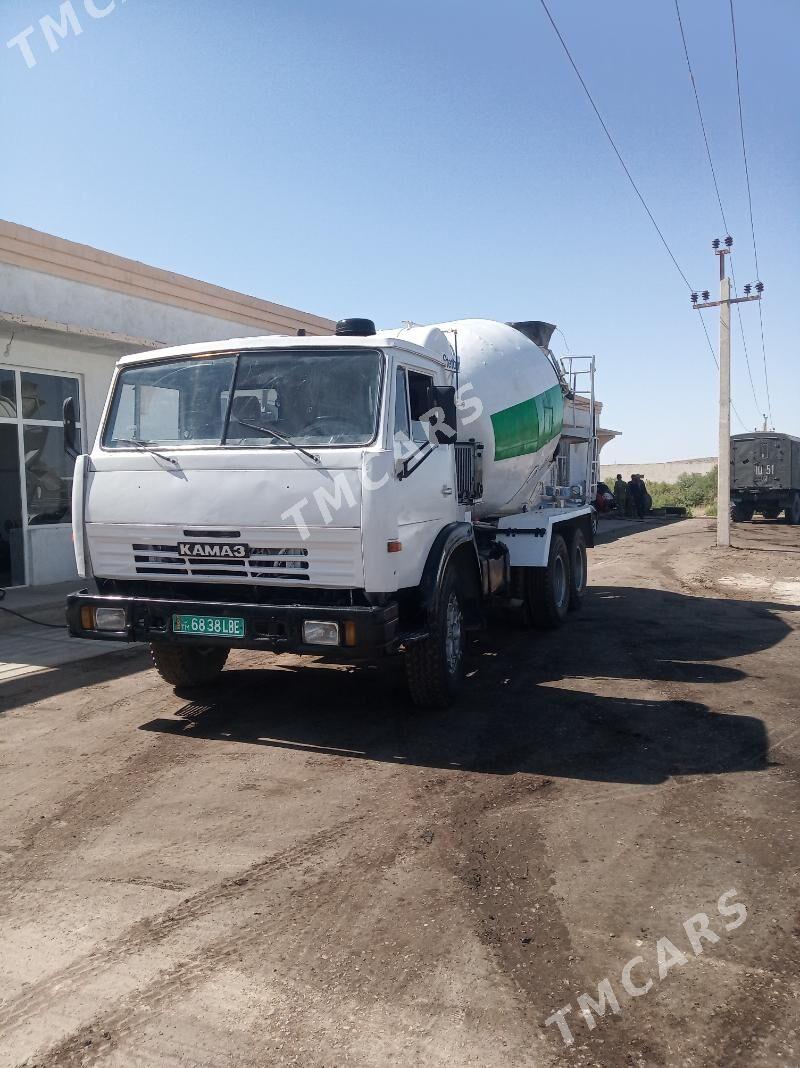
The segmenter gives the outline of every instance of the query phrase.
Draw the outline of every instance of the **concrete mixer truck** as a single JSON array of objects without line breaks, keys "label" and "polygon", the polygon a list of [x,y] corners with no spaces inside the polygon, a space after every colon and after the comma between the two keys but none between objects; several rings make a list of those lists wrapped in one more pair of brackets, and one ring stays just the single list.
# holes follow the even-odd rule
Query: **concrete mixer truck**
[{"label": "concrete mixer truck", "polygon": [[[77,457],[73,493],[74,544],[79,574],[94,583],[67,599],[69,633],[82,639],[148,643],[159,674],[175,687],[201,687],[216,681],[232,648],[305,653],[341,661],[377,661],[391,654],[403,654],[411,700],[422,707],[450,704],[464,681],[468,632],[509,613],[524,627],[558,628],[585,597],[597,455],[593,385],[579,389],[577,370],[554,359],[540,323],[509,324],[474,319],[377,332],[370,320],[342,320],[333,336],[257,337],[169,348],[126,356],[119,361],[92,453]],[[65,402],[65,441],[72,436],[71,405]]]}]

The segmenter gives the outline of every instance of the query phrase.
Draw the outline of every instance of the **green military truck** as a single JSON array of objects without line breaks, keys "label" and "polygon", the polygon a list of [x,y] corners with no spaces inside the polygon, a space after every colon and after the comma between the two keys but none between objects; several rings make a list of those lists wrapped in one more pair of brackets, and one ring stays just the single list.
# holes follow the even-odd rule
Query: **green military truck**
[{"label": "green military truck", "polygon": [[758,513],[769,519],[776,519],[783,511],[787,524],[800,525],[800,438],[773,432],[755,432],[733,436],[731,440],[731,507],[733,521],[744,522],[752,520],[754,514]]}]

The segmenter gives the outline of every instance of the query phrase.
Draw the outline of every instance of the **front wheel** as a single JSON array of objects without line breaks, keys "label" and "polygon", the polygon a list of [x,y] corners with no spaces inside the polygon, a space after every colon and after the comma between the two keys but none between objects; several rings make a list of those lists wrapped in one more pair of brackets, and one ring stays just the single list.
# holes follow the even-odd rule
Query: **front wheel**
[{"label": "front wheel", "polygon": [[176,687],[190,687],[206,685],[215,681],[221,673],[229,653],[229,648],[224,646],[189,646],[177,643],[158,642],[150,644],[151,657],[156,668],[163,680]]},{"label": "front wheel", "polygon": [[731,510],[731,517],[734,522],[749,522],[753,519],[754,509],[751,505],[740,503],[734,505]]},{"label": "front wheel", "polygon": [[461,687],[465,672],[466,639],[462,603],[457,571],[451,567],[447,571],[438,594],[430,638],[409,645],[404,656],[408,687],[413,703],[419,707],[443,708],[451,704]]}]

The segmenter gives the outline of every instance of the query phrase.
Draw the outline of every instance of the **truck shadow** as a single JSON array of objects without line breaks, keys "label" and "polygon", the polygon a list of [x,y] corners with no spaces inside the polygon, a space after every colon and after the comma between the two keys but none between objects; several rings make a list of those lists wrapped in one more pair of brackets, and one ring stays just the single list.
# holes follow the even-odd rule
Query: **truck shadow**
[{"label": "truck shadow", "polygon": [[609,516],[600,516],[596,538],[596,545],[608,544],[629,537],[643,534],[658,528],[673,526],[677,523],[687,522],[686,517],[660,517],[648,515],[644,522],[639,522],[636,518],[620,517],[615,514]]},{"label": "truck shadow", "polygon": [[[658,784],[673,776],[762,770],[767,767],[768,736],[763,720],[738,708],[734,684],[749,677],[745,669],[729,662],[772,648],[791,631],[775,611],[793,609],[759,602],[702,598],[648,589],[597,586],[590,591],[585,608],[560,631],[543,635],[506,628],[483,633],[473,644],[465,690],[457,705],[445,711],[424,711],[410,708],[399,662],[346,671],[317,661],[303,668],[294,659],[285,669],[227,670],[216,690],[185,704],[172,719],[161,718],[142,725],[143,730],[374,761],[502,775],[529,774],[625,783]],[[698,686],[729,684],[728,691],[713,691],[722,713],[695,699]]]}]

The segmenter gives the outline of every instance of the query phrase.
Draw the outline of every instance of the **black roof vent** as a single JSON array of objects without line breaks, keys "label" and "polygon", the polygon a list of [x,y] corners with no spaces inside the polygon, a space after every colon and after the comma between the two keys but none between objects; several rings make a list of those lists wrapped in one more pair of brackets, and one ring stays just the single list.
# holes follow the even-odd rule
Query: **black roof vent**
[{"label": "black roof vent", "polygon": [[335,332],[336,336],[364,337],[374,335],[376,331],[375,323],[372,320],[364,318],[348,318],[337,321]]}]

